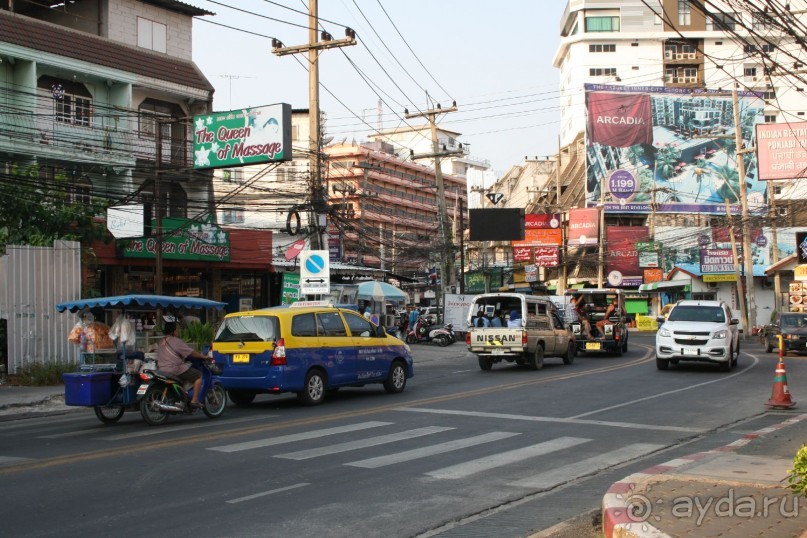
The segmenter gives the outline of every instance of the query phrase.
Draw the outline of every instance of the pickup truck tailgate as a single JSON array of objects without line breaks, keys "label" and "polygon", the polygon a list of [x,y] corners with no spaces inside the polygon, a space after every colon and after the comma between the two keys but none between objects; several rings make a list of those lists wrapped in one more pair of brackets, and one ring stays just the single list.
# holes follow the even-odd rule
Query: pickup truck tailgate
[{"label": "pickup truck tailgate", "polygon": [[471,328],[468,346],[468,350],[473,353],[478,354],[504,355],[511,354],[519,354],[523,353],[526,347],[526,333],[524,329],[510,328]]}]

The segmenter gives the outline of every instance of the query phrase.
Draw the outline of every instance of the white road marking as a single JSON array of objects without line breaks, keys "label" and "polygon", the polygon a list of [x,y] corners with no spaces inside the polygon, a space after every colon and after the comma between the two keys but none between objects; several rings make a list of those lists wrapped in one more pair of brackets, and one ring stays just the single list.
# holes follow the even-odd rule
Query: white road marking
[{"label": "white road marking", "polygon": [[440,479],[458,479],[502,466],[523,461],[530,458],[569,448],[591,441],[590,439],[571,437],[560,437],[549,441],[465,462],[426,473],[425,475]]},{"label": "white road marking", "polygon": [[605,453],[556,468],[510,483],[513,486],[542,489],[547,489],[613,465],[619,464],[662,448],[664,445],[644,443],[636,443]]},{"label": "white road marking", "polygon": [[708,385],[713,383],[722,382],[744,373],[759,363],[759,359],[755,356],[748,354],[744,354],[753,358],[753,363],[735,373],[721,376],[717,379],[683,387],[679,389],[672,390],[641,398],[611,406],[579,414],[568,418],[575,420],[587,416],[611,410],[649,400],[681,392]]},{"label": "white road marking", "polygon": [[379,436],[317,448],[309,449],[288,453],[276,455],[273,457],[296,460],[302,460],[334,454],[406,440],[451,430],[455,428],[434,426],[421,428]]},{"label": "white road marking", "polygon": [[521,435],[520,433],[504,432],[493,432],[485,434],[451,441],[383,456],[376,457],[344,464],[348,466],[373,469],[432,456],[486,443]]},{"label": "white road marking", "polygon": [[22,461],[29,460],[29,458],[19,457],[12,457],[0,456],[0,465]]},{"label": "white road marking", "polygon": [[566,424],[580,424],[624,428],[659,431],[669,431],[693,433],[699,433],[706,430],[698,428],[672,426],[652,425],[633,423],[593,420],[580,420],[572,418],[545,417],[496,413],[478,412],[442,409],[416,408],[396,408],[395,411],[401,411],[427,413],[468,416],[473,416],[477,417],[540,422],[546,422]]},{"label": "white road marking", "polygon": [[272,446],[304,440],[313,439],[333,435],[390,425],[394,423],[384,422],[370,421],[366,422],[344,426],[311,431],[264,439],[215,447],[207,448],[210,450],[228,453]]},{"label": "white road marking", "polygon": [[239,498],[228,500],[224,502],[228,503],[233,504],[258,498],[270,495],[303,487],[311,485],[308,483],[299,483],[293,485],[262,492],[247,496]]}]

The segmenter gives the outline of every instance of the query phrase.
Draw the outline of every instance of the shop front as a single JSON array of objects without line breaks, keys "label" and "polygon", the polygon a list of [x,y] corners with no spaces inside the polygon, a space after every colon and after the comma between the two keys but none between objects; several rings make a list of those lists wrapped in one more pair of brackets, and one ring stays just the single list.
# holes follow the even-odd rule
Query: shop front
[{"label": "shop front", "polygon": [[279,298],[280,290],[279,284],[274,285],[274,269],[272,265],[272,232],[263,230],[226,229],[211,223],[199,223],[186,219],[171,219],[165,220],[165,233],[162,243],[150,237],[92,243],[94,257],[86,267],[85,287],[100,295],[119,295],[135,293],[156,293],[157,287],[155,281],[157,244],[162,244],[162,295],[197,297],[226,302],[225,312],[267,307],[280,301],[272,302],[274,292]]}]

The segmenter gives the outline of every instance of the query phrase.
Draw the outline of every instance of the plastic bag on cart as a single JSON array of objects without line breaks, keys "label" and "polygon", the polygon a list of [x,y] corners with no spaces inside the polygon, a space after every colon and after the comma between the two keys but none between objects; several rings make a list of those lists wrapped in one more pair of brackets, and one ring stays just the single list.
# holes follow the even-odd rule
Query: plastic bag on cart
[{"label": "plastic bag on cart", "polygon": [[114,341],[118,341],[122,347],[133,347],[136,342],[136,332],[133,321],[128,319],[123,316],[119,316],[115,321],[109,331],[109,337]]}]

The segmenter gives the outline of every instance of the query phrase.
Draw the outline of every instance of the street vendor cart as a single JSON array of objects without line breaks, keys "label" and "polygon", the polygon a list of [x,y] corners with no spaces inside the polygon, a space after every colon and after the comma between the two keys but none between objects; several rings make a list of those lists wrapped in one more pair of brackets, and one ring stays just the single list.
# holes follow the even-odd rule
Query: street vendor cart
[{"label": "street vendor cart", "polygon": [[[91,343],[87,345],[82,331],[80,359],[77,372],[63,374],[65,385],[65,405],[93,407],[97,417],[104,423],[118,422],[126,411],[139,411],[137,392],[139,384],[135,379],[143,365],[148,363],[151,354],[143,353],[149,349],[136,350],[137,345],[128,345],[125,338],[117,337],[104,347]],[[118,311],[120,320],[127,324],[127,313],[158,312],[179,316],[187,312],[211,309],[222,310],[226,303],[198,298],[137,294],[85,299],[57,304],[56,311],[82,314],[98,308],[108,311]]]}]

